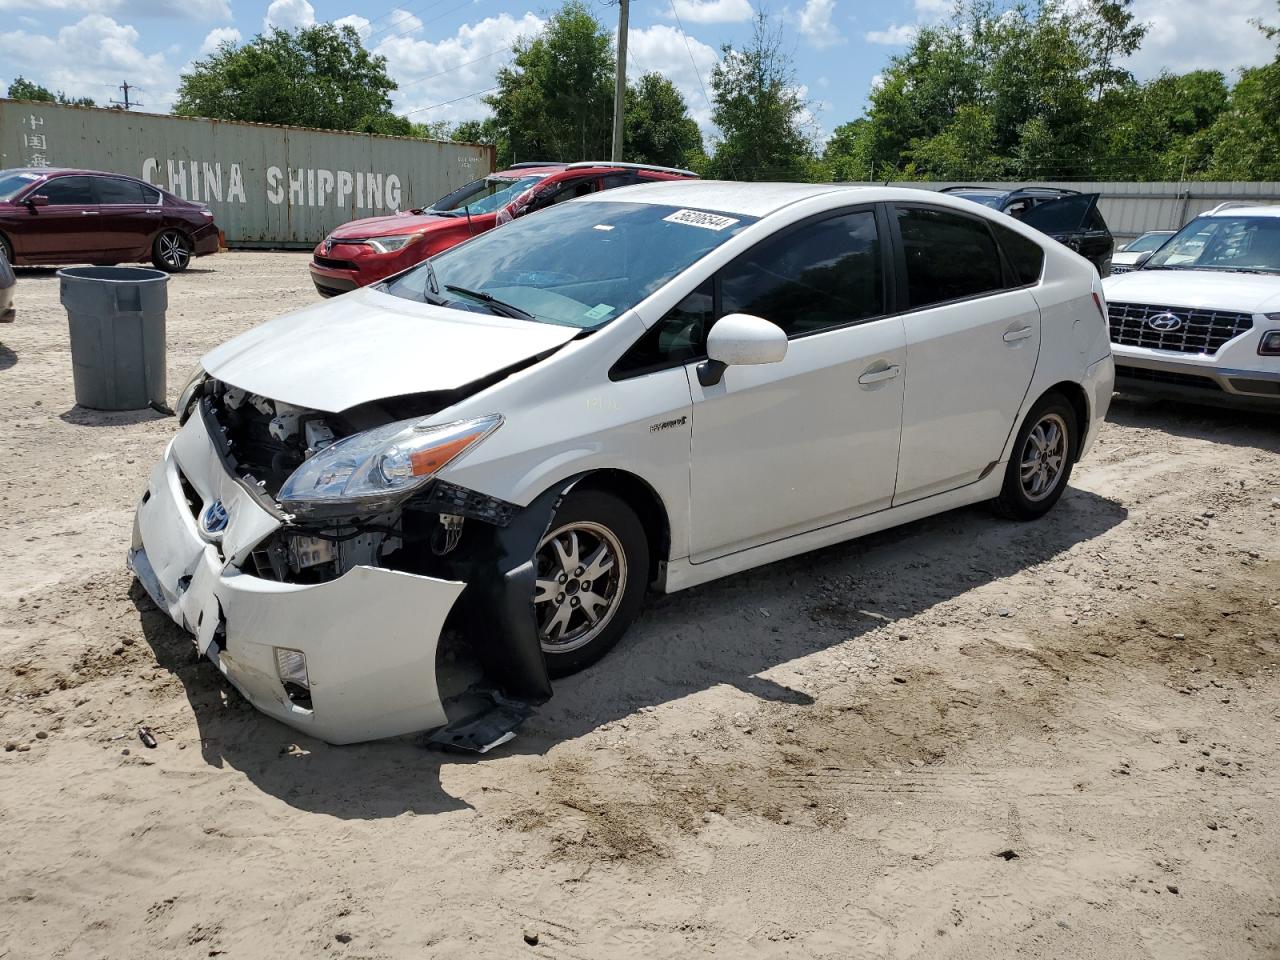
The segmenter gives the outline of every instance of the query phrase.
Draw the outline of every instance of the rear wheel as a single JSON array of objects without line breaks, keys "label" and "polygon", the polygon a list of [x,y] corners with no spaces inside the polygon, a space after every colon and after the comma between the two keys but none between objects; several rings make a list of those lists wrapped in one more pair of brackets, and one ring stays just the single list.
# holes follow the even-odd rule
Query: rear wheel
[{"label": "rear wheel", "polygon": [[153,243],[152,262],[157,268],[170,273],[182,272],[189,266],[191,255],[191,244],[184,234],[177,230],[164,230]]},{"label": "rear wheel", "polygon": [[588,490],[570,493],[561,504],[535,555],[536,581],[534,609],[540,643],[551,676],[564,676],[594,663],[617,644],[641,608],[650,564],[647,538],[637,516],[623,500],[602,491]]},{"label": "rear wheel", "polygon": [[1077,452],[1079,440],[1074,409],[1062,395],[1055,392],[1047,394],[1032,408],[1020,430],[1014,444],[1001,494],[994,502],[998,511],[1012,518],[1026,520],[1035,519],[1047,513],[1062,495],[1068,483]]},{"label": "rear wheel", "polygon": [[9,242],[4,236],[0,235],[0,253],[12,266],[13,262],[13,252],[12,247]]}]

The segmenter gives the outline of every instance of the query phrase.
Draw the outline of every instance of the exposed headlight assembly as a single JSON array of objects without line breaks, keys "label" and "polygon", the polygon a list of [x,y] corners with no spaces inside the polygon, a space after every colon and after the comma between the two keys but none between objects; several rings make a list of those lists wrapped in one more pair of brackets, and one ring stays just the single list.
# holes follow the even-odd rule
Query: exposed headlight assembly
[{"label": "exposed headlight assembly", "polygon": [[342,439],[306,460],[285,482],[278,493],[283,509],[298,516],[345,516],[378,512],[392,507],[429,481],[437,472],[496,430],[504,420],[499,414],[440,425],[424,425],[420,418],[393,423]]},{"label": "exposed headlight assembly", "polygon": [[197,364],[192,371],[180,393],[175,410],[180,424],[185,423],[189,416],[194,399],[208,377],[208,375],[201,365]]},{"label": "exposed headlight assembly", "polygon": [[364,241],[378,253],[387,253],[399,251],[409,244],[421,238],[422,234],[412,234],[374,238],[370,238]]}]

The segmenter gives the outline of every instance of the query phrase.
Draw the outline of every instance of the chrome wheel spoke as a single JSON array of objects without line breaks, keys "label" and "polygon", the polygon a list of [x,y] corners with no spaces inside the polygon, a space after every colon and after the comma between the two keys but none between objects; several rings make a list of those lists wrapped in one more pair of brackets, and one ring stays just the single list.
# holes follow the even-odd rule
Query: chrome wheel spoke
[{"label": "chrome wheel spoke", "polygon": [[557,595],[560,591],[560,584],[554,579],[538,579],[536,582],[535,603],[541,603],[554,600]]},{"label": "chrome wheel spoke", "polygon": [[566,602],[562,602],[555,610],[544,628],[544,635],[550,640],[556,640],[563,636],[566,631],[574,609]]},{"label": "chrome wheel spoke", "polygon": [[584,562],[585,571],[582,576],[585,580],[594,581],[609,571],[613,566],[613,557],[606,542],[602,541],[595,550]]},{"label": "chrome wheel spoke", "polygon": [[552,542],[562,573],[570,574],[579,566],[579,544],[577,532],[570,529],[567,536],[568,542],[567,550],[559,537],[555,538]]},{"label": "chrome wheel spoke", "polygon": [[609,607],[610,599],[593,592],[588,593],[581,593],[577,595],[581,603],[581,609],[588,622],[594,625],[599,619],[601,609]]}]

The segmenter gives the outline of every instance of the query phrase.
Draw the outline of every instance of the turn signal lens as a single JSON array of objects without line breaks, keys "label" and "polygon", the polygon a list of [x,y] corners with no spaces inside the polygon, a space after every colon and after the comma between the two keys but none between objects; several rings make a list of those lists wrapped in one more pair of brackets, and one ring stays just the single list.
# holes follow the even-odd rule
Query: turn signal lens
[{"label": "turn signal lens", "polygon": [[278,647],[274,649],[278,676],[282,683],[293,683],[309,691],[309,680],[305,653],[295,649]]}]

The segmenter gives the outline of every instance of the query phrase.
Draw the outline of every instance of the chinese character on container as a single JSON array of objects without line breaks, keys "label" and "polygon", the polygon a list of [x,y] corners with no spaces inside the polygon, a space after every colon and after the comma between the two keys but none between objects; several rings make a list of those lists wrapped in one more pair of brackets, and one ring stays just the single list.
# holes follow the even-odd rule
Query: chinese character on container
[{"label": "chinese character on container", "polygon": [[24,143],[26,147],[42,151],[47,149],[47,139],[46,134],[24,134]]},{"label": "chinese character on container", "polygon": [[29,117],[24,119],[24,125],[29,125],[33,130],[36,126],[40,126],[44,125],[44,118],[31,114]]},{"label": "chinese character on container", "polygon": [[44,167],[48,166],[48,158],[46,154],[42,153],[32,153],[29,158],[29,166],[34,167]]}]

